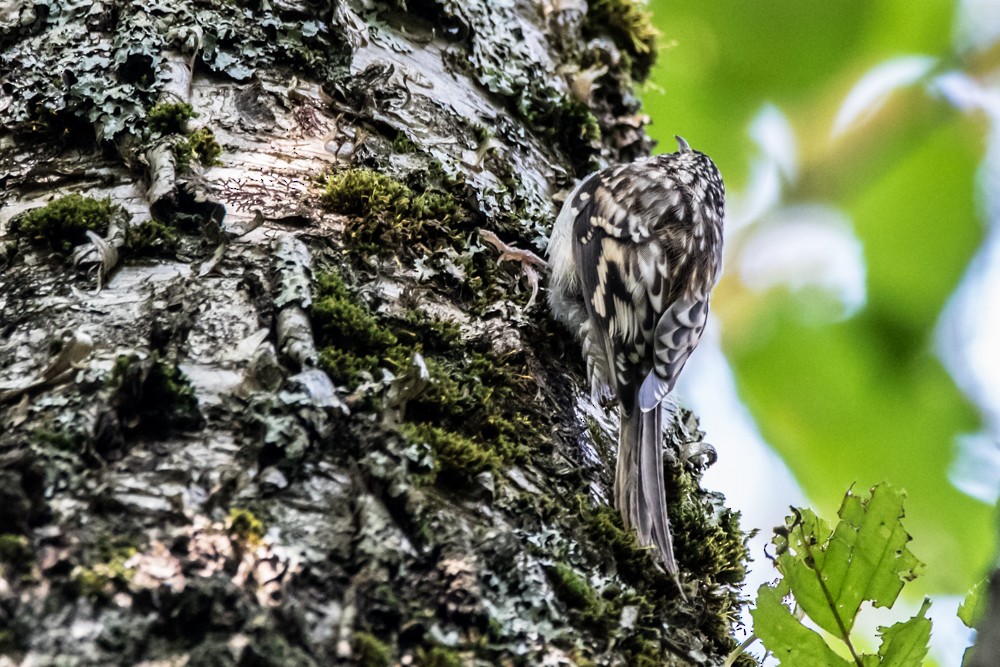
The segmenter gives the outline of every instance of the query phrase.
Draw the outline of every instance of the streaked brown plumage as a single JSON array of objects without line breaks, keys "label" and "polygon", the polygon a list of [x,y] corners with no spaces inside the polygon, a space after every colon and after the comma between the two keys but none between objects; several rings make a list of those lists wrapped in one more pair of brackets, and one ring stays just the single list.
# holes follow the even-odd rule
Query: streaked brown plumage
[{"label": "streaked brown plumage", "polygon": [[725,195],[721,177],[713,161],[678,137],[679,152],[606,168],[582,181],[567,199],[553,229],[548,250],[551,272],[549,303],[553,314],[576,335],[582,346],[594,400],[617,399],[621,423],[614,501],[626,525],[636,529],[641,543],[658,547],[665,569],[676,577],[677,571],[665,501],[662,444],[662,403],[672,389],[687,359],[697,345],[706,324],[710,294],[721,270]]}]

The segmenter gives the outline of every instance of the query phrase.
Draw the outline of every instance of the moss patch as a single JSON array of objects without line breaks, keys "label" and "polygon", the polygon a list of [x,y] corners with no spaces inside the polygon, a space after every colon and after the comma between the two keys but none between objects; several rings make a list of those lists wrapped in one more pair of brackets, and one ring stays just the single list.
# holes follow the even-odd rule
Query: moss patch
[{"label": "moss patch", "polygon": [[526,396],[533,395],[529,386],[534,381],[524,372],[519,373],[515,366],[495,356],[473,348],[463,355],[427,357],[426,361],[432,382],[424,393],[408,403],[407,415],[419,416],[421,422],[450,430],[463,436],[474,444],[479,443],[490,448],[503,463],[511,463],[523,458],[529,444],[544,441],[536,421],[520,409]]},{"label": "moss patch", "polygon": [[388,176],[367,168],[353,168],[333,173],[326,178],[323,195],[324,204],[332,211],[362,218],[362,223],[349,225],[345,231],[344,239],[349,248],[365,252],[388,252],[405,244],[411,244],[426,239],[434,227],[443,230],[459,215],[460,207],[451,195],[427,191],[418,193],[403,183]]},{"label": "moss patch", "polygon": [[30,542],[25,536],[6,533],[8,534],[0,534],[0,565],[5,577],[12,577],[27,573],[34,561],[34,552]]},{"label": "moss patch", "polygon": [[421,667],[465,667],[467,661],[462,658],[461,654],[453,649],[446,648],[446,647],[437,646],[427,650],[422,650],[418,652],[417,659],[417,664]]},{"label": "moss patch", "polygon": [[312,320],[317,340],[322,347],[320,354],[320,364],[334,382],[352,387],[358,385],[362,373],[375,374],[382,363],[395,367],[403,362],[403,352],[399,347],[397,338],[373,316],[370,311],[349,292],[338,274],[331,272],[318,275],[314,283],[314,299],[312,309]]},{"label": "moss patch", "polygon": [[708,577],[719,583],[737,585],[744,580],[749,556],[746,544],[748,536],[739,529],[740,513],[723,507],[717,507],[700,493],[691,477],[682,474],[674,487],[677,500],[670,505],[670,519],[676,533],[684,536],[684,550],[678,552],[678,558],[683,568],[700,577]]},{"label": "moss patch", "polygon": [[72,593],[79,596],[107,600],[118,591],[125,588],[134,574],[135,569],[125,567],[125,563],[135,552],[135,548],[128,548],[120,551],[107,561],[89,566],[79,566],[72,571],[70,579]]},{"label": "moss patch", "polygon": [[608,31],[618,46],[630,57],[632,63],[631,72],[634,78],[641,81],[647,77],[656,59],[656,43],[659,33],[652,22],[652,14],[645,0],[588,0],[588,8],[585,32],[590,36]]},{"label": "moss patch", "polygon": [[219,158],[223,151],[212,130],[206,127],[201,127],[174,143],[173,150],[178,166],[182,169],[190,168],[191,164],[196,162],[204,166],[212,166],[220,164]]},{"label": "moss patch", "polygon": [[178,367],[161,359],[155,352],[152,357],[141,359],[136,355],[119,356],[113,369],[110,382],[117,387],[111,401],[118,414],[119,423],[134,425],[134,430],[163,435],[163,430],[174,429],[200,428],[203,422],[195,392],[190,382]]},{"label": "moss patch", "polygon": [[[668,508],[675,540],[677,561],[683,571],[715,588],[712,593],[701,595],[706,605],[698,613],[697,627],[713,644],[713,652],[725,655],[736,646],[730,629],[740,604],[738,585],[745,577],[748,554],[746,547],[747,535],[740,531],[738,514],[713,502],[713,496],[700,490],[689,474],[683,473],[667,483],[674,491]],[[657,628],[657,620],[671,613],[670,604],[677,596],[674,584],[654,563],[654,551],[639,546],[634,531],[624,529],[617,511],[609,506],[592,507],[588,498],[577,496],[574,518],[580,521],[585,532],[596,544],[598,553],[612,553],[617,574],[636,591],[609,608],[609,615],[618,614],[623,606],[630,605],[639,608],[637,628]],[[648,656],[651,664],[660,664],[660,653],[656,633],[642,631],[630,637],[624,646],[637,661],[642,654]]]},{"label": "moss patch", "polygon": [[[602,602],[594,588],[567,563],[557,563],[547,570],[547,574],[559,599],[571,609],[577,612],[589,627],[605,632],[617,623],[608,612],[608,604]],[[620,609],[615,609],[616,615],[620,616]]]},{"label": "moss patch", "polygon": [[189,103],[177,103],[159,102],[149,110],[146,117],[147,125],[151,131],[164,135],[181,133],[185,122],[198,116]]},{"label": "moss patch", "polygon": [[672,529],[680,538],[675,542],[680,546],[676,555],[680,567],[698,578],[718,585],[719,591],[717,595],[706,596],[706,612],[700,629],[713,639],[719,652],[724,652],[734,647],[730,629],[740,605],[738,586],[746,577],[746,565],[750,560],[746,542],[748,535],[742,532],[739,525],[739,513],[725,507],[720,499],[700,491],[690,474],[681,474],[673,483],[675,499],[669,506]]},{"label": "moss patch", "polygon": [[489,445],[451,431],[425,423],[414,424],[408,423],[401,427],[400,432],[410,442],[427,444],[433,452],[435,461],[435,474],[467,476],[474,476],[485,470],[498,470],[503,460]]},{"label": "moss patch", "polygon": [[[326,209],[349,217],[342,234],[344,256],[356,266],[368,266],[373,255],[413,265],[418,282],[431,283],[466,305],[473,312],[479,312],[503,297],[496,285],[497,267],[495,254],[479,251],[475,226],[482,221],[481,213],[475,213],[462,203],[467,193],[466,185],[454,176],[448,174],[439,161],[425,154],[418,154],[408,161],[421,165],[410,172],[405,182],[369,168],[354,168],[338,171],[324,178],[322,198]],[[531,216],[517,205],[499,207],[496,229],[503,231],[505,226],[522,231]],[[505,233],[505,238],[514,242],[518,240]]]},{"label": "moss patch", "polygon": [[600,148],[601,130],[597,119],[587,105],[537,81],[532,81],[520,102],[519,113],[537,133],[558,145],[570,159],[579,177],[597,168],[595,160]]},{"label": "moss patch", "polygon": [[12,234],[27,239],[34,245],[45,246],[57,252],[68,253],[75,246],[87,242],[86,231],[91,231],[103,236],[106,232],[115,209],[109,198],[96,199],[75,193],[55,200],[43,207],[32,209],[13,219],[10,230]]},{"label": "moss patch", "polygon": [[547,572],[557,594],[570,608],[579,609],[590,609],[599,606],[597,596],[592,587],[569,566],[564,563],[555,563]]},{"label": "moss patch", "polygon": [[250,511],[246,509],[232,508],[230,511],[227,523],[227,530],[230,536],[244,542],[255,543],[260,541],[264,536],[266,531],[263,523]]},{"label": "moss patch", "polygon": [[409,424],[402,432],[409,441],[427,444],[436,455],[436,472],[461,472],[469,476],[523,459],[529,445],[548,440],[535,418],[525,410],[526,398],[538,391],[521,357],[500,358],[490,352],[488,342],[463,341],[455,324],[434,320],[412,310],[401,316],[376,316],[352,294],[338,274],[331,272],[316,276],[312,318],[323,369],[338,383],[356,389],[366,372],[377,378],[380,366],[398,373],[418,351],[424,358],[431,381],[421,394],[407,401],[403,419]]},{"label": "moss patch", "polygon": [[402,131],[397,131],[397,132],[391,143],[391,148],[394,153],[407,154],[416,152],[418,149],[417,145]]},{"label": "moss patch", "polygon": [[616,565],[616,569],[624,581],[632,585],[641,584],[649,573],[658,571],[648,549],[641,548],[634,532],[625,530],[618,512],[610,505],[591,506],[591,502],[582,494],[576,497],[576,515],[582,523],[585,533],[601,548],[612,555]]},{"label": "moss patch", "polygon": [[389,667],[393,661],[393,653],[390,647],[371,634],[363,632],[358,632],[353,636],[352,648],[356,665],[360,667]]},{"label": "moss patch", "polygon": [[136,225],[129,225],[126,229],[123,249],[126,254],[133,257],[140,256],[156,257],[161,256],[173,256],[177,251],[179,240],[179,235],[173,227],[155,220],[149,220]]},{"label": "moss patch", "polygon": [[82,451],[86,443],[86,435],[71,428],[67,427],[61,427],[59,428],[40,428],[32,432],[32,436],[35,441],[40,444],[61,451],[77,454]]}]

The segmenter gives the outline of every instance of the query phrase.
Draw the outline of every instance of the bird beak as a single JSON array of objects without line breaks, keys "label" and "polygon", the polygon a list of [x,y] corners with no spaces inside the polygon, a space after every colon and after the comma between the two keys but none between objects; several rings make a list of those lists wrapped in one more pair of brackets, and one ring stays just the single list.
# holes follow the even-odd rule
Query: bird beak
[{"label": "bird beak", "polygon": [[675,134],[675,139],[677,140],[679,149],[678,152],[682,153],[691,151],[690,147],[686,140],[679,136]]}]

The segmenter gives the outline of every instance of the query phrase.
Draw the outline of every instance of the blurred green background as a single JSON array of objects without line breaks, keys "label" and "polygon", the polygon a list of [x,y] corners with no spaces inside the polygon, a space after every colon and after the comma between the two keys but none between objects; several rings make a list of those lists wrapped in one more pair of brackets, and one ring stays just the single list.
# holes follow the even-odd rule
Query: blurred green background
[{"label": "blurred green background", "polygon": [[[661,34],[658,62],[642,95],[660,153],[675,151],[674,133],[714,158],[724,176],[732,202],[754,196],[754,164],[769,147],[751,137],[751,125],[768,103],[774,106],[793,131],[796,168],[782,178],[780,198],[727,234],[726,274],[712,303],[721,326],[723,348],[734,370],[738,392],[751,411],[763,435],[787,463],[817,510],[832,518],[846,489],[886,480],[908,492],[906,527],[913,536],[912,551],[928,565],[914,592],[962,594],[985,574],[997,547],[993,506],[960,492],[949,479],[958,436],[983,430],[981,411],[959,389],[935,351],[935,327],[986,234],[987,225],[977,204],[977,169],[984,158],[989,125],[984,114],[964,113],[927,89],[935,75],[954,68],[976,76],[1000,63],[997,49],[963,50],[956,42],[956,2],[897,0],[747,2],[688,0],[650,0],[650,7]],[[795,204],[818,204],[841,213],[862,248],[865,301],[844,309],[822,289],[750,288],[741,271],[757,233],[795,219]],[[916,53],[936,58],[925,76],[894,88],[885,105],[835,138],[831,134],[839,110],[859,81],[878,64]],[[738,443],[718,442],[720,457],[740,457]],[[763,494],[772,492],[767,479],[746,479]]]}]

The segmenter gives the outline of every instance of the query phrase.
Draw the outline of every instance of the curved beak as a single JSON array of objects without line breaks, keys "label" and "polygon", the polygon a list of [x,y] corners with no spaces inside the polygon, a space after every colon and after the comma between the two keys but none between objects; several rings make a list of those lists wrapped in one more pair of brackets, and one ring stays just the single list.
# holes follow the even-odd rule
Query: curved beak
[{"label": "curved beak", "polygon": [[675,135],[675,139],[677,140],[679,149],[678,152],[682,153],[692,151],[689,145],[680,135]]}]

